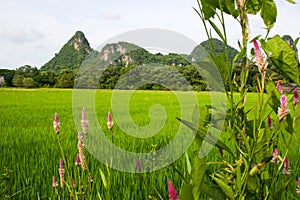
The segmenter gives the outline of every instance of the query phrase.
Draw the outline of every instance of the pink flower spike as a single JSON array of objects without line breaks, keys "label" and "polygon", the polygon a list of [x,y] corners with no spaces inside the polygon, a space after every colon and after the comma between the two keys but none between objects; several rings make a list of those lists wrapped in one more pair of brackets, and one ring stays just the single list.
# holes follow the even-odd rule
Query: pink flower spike
[{"label": "pink flower spike", "polygon": [[71,183],[73,188],[75,185],[75,180],[72,178]]},{"label": "pink flower spike", "polygon": [[109,111],[108,113],[108,119],[107,123],[108,129],[110,129],[111,130],[113,126],[112,116],[111,115]]},{"label": "pink flower spike", "polygon": [[273,128],[272,124],[272,120],[269,114],[268,117],[267,122],[270,130],[274,129]]},{"label": "pink flower spike", "polygon": [[58,186],[58,184],[55,176],[53,176],[52,179],[52,186],[55,188],[59,187]]},{"label": "pink flower spike", "polygon": [[90,183],[94,182],[93,181],[93,177],[94,176],[90,175],[89,180]]},{"label": "pink flower spike", "polygon": [[287,99],[285,95],[282,95],[280,99],[280,101],[281,105],[282,105],[286,107],[287,105]]},{"label": "pink flower spike", "polygon": [[64,177],[65,171],[63,166],[63,162],[61,158],[60,157],[59,170],[60,182],[61,188],[64,188]]},{"label": "pink flower spike", "polygon": [[285,175],[289,175],[290,174],[290,170],[288,156],[286,156],[286,158],[284,160],[284,165],[283,172]]},{"label": "pink flower spike", "polygon": [[55,113],[53,124],[54,130],[56,133],[57,134],[59,134],[60,130],[60,124],[59,120],[58,115],[59,114]]},{"label": "pink flower spike", "polygon": [[85,120],[86,120],[86,111],[84,107],[82,110],[82,119]]},{"label": "pink flower spike", "polygon": [[61,158],[60,157],[60,161],[59,168],[63,169],[63,162]]},{"label": "pink flower spike", "polygon": [[278,159],[278,152],[276,148],[274,148],[273,153],[273,157],[271,161],[272,163],[276,163],[276,162]]},{"label": "pink flower spike", "polygon": [[76,156],[75,166],[80,166],[81,164],[80,157],[78,153]]},{"label": "pink flower spike", "polygon": [[258,67],[260,73],[264,73],[266,71],[268,63],[267,62],[266,57],[261,50],[261,49],[256,39],[254,39],[253,42],[254,46],[255,56],[256,63]]},{"label": "pink flower spike", "polygon": [[170,200],[179,200],[179,198],[176,190],[174,186],[173,187],[173,183],[169,180],[168,181],[168,193]]},{"label": "pink flower spike", "polygon": [[282,120],[289,114],[290,110],[288,108],[288,106],[287,99],[285,95],[282,95],[280,98],[280,107],[278,109],[278,114],[277,114],[280,122]]},{"label": "pink flower spike", "polygon": [[78,140],[82,141],[83,137],[81,134],[81,132],[78,132]]},{"label": "pink flower spike", "polygon": [[279,82],[278,82],[276,86],[277,90],[282,94],[283,94],[283,91],[281,86]]},{"label": "pink flower spike", "polygon": [[137,172],[141,172],[141,163],[139,159],[137,157],[136,162],[136,168]]},{"label": "pink flower spike", "polygon": [[298,95],[298,91],[299,90],[295,89],[294,94],[293,104],[296,106],[298,103],[299,99]]},{"label": "pink flower spike", "polygon": [[300,178],[298,178],[298,182],[296,191],[300,196]]},{"label": "pink flower spike", "polygon": [[255,53],[256,55],[262,52],[260,52],[260,47],[256,39],[253,40],[253,41]]},{"label": "pink flower spike", "polygon": [[83,134],[88,134],[88,121],[86,115],[86,111],[84,107],[82,110],[82,118],[81,123]]}]

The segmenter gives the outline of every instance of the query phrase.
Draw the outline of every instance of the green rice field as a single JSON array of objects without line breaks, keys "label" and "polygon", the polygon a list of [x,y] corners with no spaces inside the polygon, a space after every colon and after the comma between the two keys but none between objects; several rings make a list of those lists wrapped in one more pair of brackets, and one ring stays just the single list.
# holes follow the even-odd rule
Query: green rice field
[{"label": "green rice field", "polygon": [[[100,162],[85,149],[85,154],[88,171],[82,171],[80,167],[74,165],[77,152],[77,132],[72,112],[73,90],[65,89],[39,89],[35,90],[11,89],[2,88],[0,92],[0,182],[0,199],[102,199],[123,199],[168,199],[167,184],[168,179],[172,180],[175,187],[179,191],[184,181],[182,176],[186,176],[189,172],[185,153],[172,164],[156,171],[141,173],[134,173],[124,172],[109,168],[109,160],[107,164]],[[150,107],[158,104],[163,107],[167,116],[163,127],[155,136],[147,138],[139,138],[129,135],[118,126],[118,120],[114,125],[112,132],[106,127],[107,119],[107,112],[111,110],[111,103],[112,91],[103,91],[97,90],[95,97],[95,109],[98,122],[109,141],[113,132],[115,145],[129,152],[150,152],[162,147],[169,143],[175,135],[180,124],[176,117],[181,116],[182,109],[174,93],[165,91],[135,91],[129,102],[129,110],[132,121],[140,126],[145,126],[151,122],[149,111]],[[291,169],[295,178],[295,189],[296,187],[296,178],[300,176],[299,153],[299,145],[296,138],[292,144],[293,148],[289,154]],[[65,189],[58,187],[56,189],[52,187],[52,177],[59,179],[59,161],[62,157],[65,168]],[[199,105],[210,105],[210,97],[208,92],[196,93]],[[60,123],[60,132],[58,136],[53,130],[54,113],[58,113]],[[247,98],[248,108],[256,102],[256,94],[249,94]],[[191,158],[197,149],[193,142],[188,149],[187,154]],[[216,159],[219,155],[216,148],[208,155],[207,160]],[[192,110],[195,105],[184,105],[186,109]],[[119,123],[126,124],[128,119],[122,119]],[[88,181],[91,175],[94,181]],[[74,185],[70,182],[74,178]],[[144,166],[149,163],[140,163]],[[125,93],[127,91],[119,91]]]}]

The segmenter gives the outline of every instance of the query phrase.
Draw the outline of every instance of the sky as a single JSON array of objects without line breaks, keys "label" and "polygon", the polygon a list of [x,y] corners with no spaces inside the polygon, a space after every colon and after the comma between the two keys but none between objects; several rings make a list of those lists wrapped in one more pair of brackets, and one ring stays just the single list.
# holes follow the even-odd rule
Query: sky
[{"label": "sky", "polygon": [[[191,39],[198,44],[207,39],[203,26],[193,7],[197,8],[197,0],[150,0],[152,1],[140,0],[68,0],[0,0],[0,68],[15,69],[24,65],[31,65],[39,68],[52,58],[69,39],[79,30],[83,32],[88,40],[92,48],[96,49],[106,41],[115,36],[123,33],[129,31],[146,28],[157,28],[170,30],[182,34]],[[284,0],[276,0],[278,11],[277,21],[269,36],[277,34],[282,35],[288,34],[295,38],[300,37],[300,1],[296,0],[297,4],[291,4]],[[237,49],[237,41],[241,36],[239,26],[236,21],[226,16],[228,28],[227,32],[229,44]],[[249,16],[251,36],[252,38],[260,34],[264,36],[266,32],[261,18],[257,17]]]}]

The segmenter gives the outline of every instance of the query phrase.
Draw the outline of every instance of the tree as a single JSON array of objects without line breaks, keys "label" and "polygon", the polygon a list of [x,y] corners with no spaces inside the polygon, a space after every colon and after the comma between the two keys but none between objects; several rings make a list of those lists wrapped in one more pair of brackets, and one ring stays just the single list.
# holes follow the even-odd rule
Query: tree
[{"label": "tree", "polygon": [[30,77],[26,78],[23,78],[23,84],[25,88],[33,88],[37,87],[37,82],[34,81],[33,78],[28,78]]},{"label": "tree", "polygon": [[74,71],[67,69],[60,71],[60,74],[58,78],[57,84],[56,86],[60,88],[72,88],[74,85],[75,75]]},{"label": "tree", "polygon": [[9,87],[13,87],[13,79],[15,74],[15,70],[1,69],[0,70],[0,75],[3,75],[4,76],[4,80],[5,80],[4,86]]},{"label": "tree", "polygon": [[[30,65],[26,65],[21,67],[17,69],[16,69],[13,80],[12,81],[14,86],[19,87],[24,87],[24,79],[27,78],[31,78],[33,82],[32,85],[32,87],[37,87],[39,86],[37,78],[39,77],[39,70],[35,67],[31,67]],[[28,84],[29,79],[26,81]],[[31,83],[31,80],[30,81]]]}]

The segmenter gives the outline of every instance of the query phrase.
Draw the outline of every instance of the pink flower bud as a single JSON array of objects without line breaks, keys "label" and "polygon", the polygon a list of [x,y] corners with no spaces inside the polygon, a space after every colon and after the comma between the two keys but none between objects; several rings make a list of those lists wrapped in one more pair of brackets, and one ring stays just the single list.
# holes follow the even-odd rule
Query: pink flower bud
[{"label": "pink flower bud", "polygon": [[276,162],[278,158],[278,152],[276,148],[274,148],[273,153],[273,157],[271,161],[272,163],[276,163]]},{"label": "pink flower bud", "polygon": [[60,157],[60,162],[59,166],[61,167],[58,167],[63,169],[64,167],[63,166],[63,162],[61,158]]},{"label": "pink flower bud", "polygon": [[273,128],[272,124],[272,120],[269,114],[268,117],[267,122],[270,130],[274,129]]},{"label": "pink flower bud", "polygon": [[110,129],[111,130],[113,126],[112,116],[111,115],[109,111],[108,113],[108,119],[107,123],[108,129]]},{"label": "pink flower bud", "polygon": [[298,182],[296,191],[300,196],[300,178],[298,178]]},{"label": "pink flower bud", "polygon": [[260,73],[264,73],[266,71],[268,63],[267,62],[266,56],[265,56],[261,50],[261,49],[257,41],[256,40],[255,38],[253,41],[254,46],[255,56],[256,63],[258,67]]},{"label": "pink flower bud", "polygon": [[283,172],[285,175],[289,175],[290,174],[290,170],[288,156],[286,156],[285,160],[284,158],[284,163]]},{"label": "pink flower bud", "polygon": [[276,86],[277,90],[282,94],[283,94],[283,91],[281,86],[279,82],[278,82]]},{"label": "pink flower bud", "polygon": [[168,193],[170,200],[179,200],[179,198],[176,190],[174,186],[173,187],[173,183],[169,180],[168,181]]},{"label": "pink flower bud", "polygon": [[76,156],[75,166],[80,166],[81,164],[80,157],[78,153]]},{"label": "pink flower bud", "polygon": [[223,149],[222,148],[218,148],[218,150],[221,155],[222,157],[223,155]]},{"label": "pink flower bud", "polygon": [[137,157],[136,162],[136,168],[137,172],[141,172],[141,163],[139,159]]},{"label": "pink flower bud", "polygon": [[298,103],[299,99],[298,95],[298,91],[299,90],[295,89],[294,94],[293,104],[296,106]]},{"label": "pink flower bud", "polygon": [[81,134],[81,132],[78,132],[78,140],[82,141],[83,137]]},{"label": "pink flower bud", "polygon": [[88,134],[88,121],[86,115],[86,111],[83,107],[82,112],[82,118],[81,122],[82,130],[83,134]]},{"label": "pink flower bud", "polygon": [[54,130],[57,134],[59,134],[60,128],[60,124],[59,120],[58,115],[59,114],[55,113],[53,124]]},{"label": "pink flower bud", "polygon": [[55,188],[59,187],[58,186],[58,184],[55,176],[53,176],[52,179],[52,186]]},{"label": "pink flower bud", "polygon": [[289,114],[290,110],[288,108],[288,106],[287,99],[285,95],[282,95],[280,99],[280,107],[278,109],[278,114],[277,114],[280,122],[282,120]]},{"label": "pink flower bud", "polygon": [[73,188],[75,185],[75,181],[72,177],[71,184]]}]

